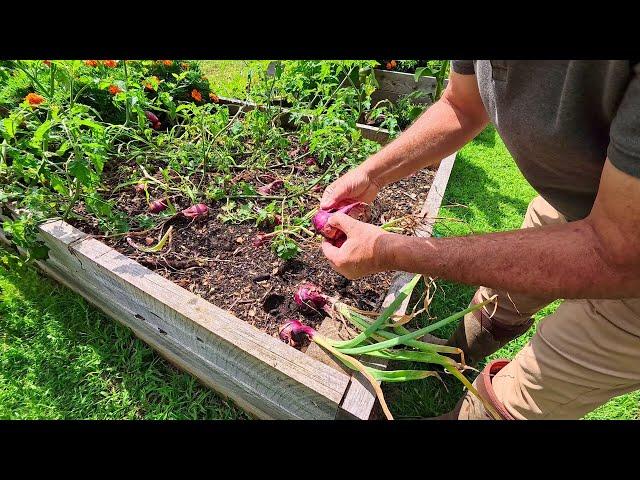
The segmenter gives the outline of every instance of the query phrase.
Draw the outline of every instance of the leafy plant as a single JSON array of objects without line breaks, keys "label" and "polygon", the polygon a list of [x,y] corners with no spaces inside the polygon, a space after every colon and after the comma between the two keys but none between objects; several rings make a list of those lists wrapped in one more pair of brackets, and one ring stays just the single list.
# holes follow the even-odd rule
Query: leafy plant
[{"label": "leafy plant", "polygon": [[[127,232],[144,231],[176,214],[173,202],[179,198],[191,205],[204,202],[224,202],[218,217],[229,223],[252,222],[261,225],[272,222],[269,240],[273,251],[282,258],[290,258],[300,251],[299,243],[310,237],[308,212],[300,212],[301,200],[377,150],[379,145],[362,138],[356,126],[357,118],[369,105],[372,86],[371,62],[360,61],[275,63],[254,78],[251,95],[265,100],[265,108],[232,113],[226,105],[220,105],[195,62],[171,61],[76,60],[72,61],[14,61],[1,64],[0,93],[5,110],[1,110],[0,193],[4,201],[33,212],[30,220],[18,219],[6,223],[8,231],[23,244],[35,246],[35,225],[44,218],[59,217],[72,221],[88,222],[105,234],[118,235]],[[302,179],[293,174],[284,179],[280,190],[264,195],[259,190],[259,184],[237,174],[245,171],[256,177],[271,171],[275,164],[310,173]],[[119,198],[122,191],[137,185],[150,205],[167,198],[169,208],[131,216]],[[283,122],[280,99],[297,99],[288,123]],[[111,191],[105,191],[104,173],[124,179]]]}]

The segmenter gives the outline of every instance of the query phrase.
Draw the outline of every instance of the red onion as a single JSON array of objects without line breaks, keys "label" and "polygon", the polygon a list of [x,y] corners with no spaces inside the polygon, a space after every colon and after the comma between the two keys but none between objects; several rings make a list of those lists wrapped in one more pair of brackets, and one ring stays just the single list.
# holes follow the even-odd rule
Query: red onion
[{"label": "red onion", "polygon": [[159,123],[159,118],[153,113],[149,111],[146,111],[144,112],[146,117],[152,124]]},{"label": "red onion", "polygon": [[254,238],[252,241],[252,245],[255,247],[260,247],[266,244],[270,241],[271,236],[265,233],[261,232],[259,232]]},{"label": "red onion", "polygon": [[146,191],[147,189],[147,185],[143,183],[138,183],[140,184],[136,184],[135,189],[135,194],[137,195],[142,193]]},{"label": "red onion", "polygon": [[158,117],[153,113],[149,111],[144,111],[145,115],[147,119],[151,122],[152,126],[152,128],[157,130],[157,129],[161,127],[161,122],[160,122]]},{"label": "red onion", "polygon": [[166,209],[168,205],[166,199],[157,199],[159,200],[152,201],[149,205],[149,212],[152,213],[158,213]]},{"label": "red onion", "polygon": [[312,166],[317,164],[315,157],[308,157],[305,162],[306,165],[308,166]]},{"label": "red onion", "polygon": [[257,191],[260,195],[267,196],[280,189],[284,184],[283,180],[277,179],[268,184],[265,185],[257,189]]},{"label": "red onion", "polygon": [[312,222],[316,231],[326,238],[329,242],[338,247],[342,245],[346,239],[346,235],[338,229],[328,224],[328,220],[333,213],[339,212],[344,213],[359,221],[369,222],[371,215],[371,211],[369,205],[363,202],[356,202],[326,210],[321,210],[313,217]]},{"label": "red onion", "polygon": [[279,328],[279,338],[283,341],[294,347],[302,346],[303,343],[306,338],[312,339],[316,333],[314,329],[301,323],[299,320],[290,320]]},{"label": "red onion", "polygon": [[307,282],[300,285],[294,295],[294,300],[296,304],[304,309],[308,309],[311,308],[317,310],[321,310],[328,301],[326,296],[322,294],[319,287]]},{"label": "red onion", "polygon": [[201,204],[196,204],[181,211],[181,214],[185,217],[190,219],[194,219],[205,216],[207,215],[209,210],[206,204],[199,203]]}]

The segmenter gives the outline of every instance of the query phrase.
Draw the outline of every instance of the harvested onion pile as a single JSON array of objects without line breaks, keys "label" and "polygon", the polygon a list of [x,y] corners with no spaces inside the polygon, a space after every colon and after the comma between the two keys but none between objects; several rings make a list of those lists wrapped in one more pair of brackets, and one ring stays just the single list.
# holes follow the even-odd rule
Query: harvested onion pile
[{"label": "harvested onion pile", "polygon": [[[354,338],[344,341],[333,340],[322,336],[313,329],[297,320],[291,320],[282,325],[279,331],[280,338],[294,347],[300,347],[306,339],[310,339],[339,359],[346,367],[362,373],[372,385],[387,419],[393,419],[378,382],[399,382],[417,380],[431,376],[440,377],[436,371],[411,369],[390,371],[366,367],[356,357],[363,355],[383,358],[388,360],[441,365],[447,371],[455,376],[477,397],[478,393],[462,372],[469,367],[465,365],[463,351],[454,347],[427,343],[417,339],[469,313],[479,309],[494,300],[494,297],[425,327],[411,332],[402,325],[419,313],[415,312],[411,315],[396,315],[396,311],[411,294],[422,276],[418,274],[402,288],[392,303],[380,313],[363,312],[322,294],[317,287],[307,283],[300,286],[294,298],[297,304],[306,309],[323,310],[331,316],[346,320],[360,331]],[[492,406],[479,397],[487,409],[496,418],[500,418]],[[460,354],[460,363],[445,354]]]}]

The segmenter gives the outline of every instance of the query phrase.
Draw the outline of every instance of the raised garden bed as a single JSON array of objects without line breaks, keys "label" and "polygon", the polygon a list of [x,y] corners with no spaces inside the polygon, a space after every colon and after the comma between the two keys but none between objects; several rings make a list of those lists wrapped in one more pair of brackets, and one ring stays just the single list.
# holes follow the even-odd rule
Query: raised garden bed
[{"label": "raised garden bed", "polygon": [[[8,181],[3,183],[2,242],[28,248],[43,270],[128,327],[170,361],[189,372],[258,418],[295,418],[302,419],[369,418],[375,398],[359,375],[353,375],[310,346],[306,352],[297,350],[277,339],[277,326],[300,315],[317,330],[341,332],[322,313],[302,312],[291,302],[295,288],[306,279],[353,307],[375,311],[395,297],[404,278],[388,272],[351,282],[332,271],[319,251],[319,239],[309,229],[309,220],[328,181],[375,151],[375,146],[360,137],[386,141],[383,130],[363,126],[334,122],[304,122],[293,130],[292,112],[214,96],[206,104],[197,88],[191,90],[192,101],[173,102],[168,92],[184,92],[191,88],[167,82],[164,87],[144,69],[159,65],[134,64],[116,71],[116,61],[85,61],[83,65],[62,63],[17,65],[51,81],[42,92],[63,105],[71,95],[53,88],[73,82],[54,82],[57,72],[73,79],[77,68],[93,79],[108,78],[104,83],[88,82],[96,88],[91,97],[110,92],[102,109],[120,115],[125,104],[124,119],[98,123],[85,105],[72,110],[50,107],[46,97],[29,92],[21,104],[8,102],[13,112],[2,120],[3,151],[0,163]],[[374,224],[402,219],[395,226],[408,234],[428,235],[439,207],[455,155],[450,156],[437,169],[426,170],[383,190],[372,206]],[[125,92],[118,78],[134,73],[140,85]],[[30,236],[36,231],[47,252]],[[181,78],[193,74],[186,63]],[[172,69],[174,61],[158,61]],[[158,97],[146,92],[158,88]]]},{"label": "raised garden bed", "polygon": [[[40,225],[40,236],[49,249],[48,259],[36,262],[44,272],[78,293],[107,314],[130,328],[140,338],[177,366],[188,371],[205,384],[233,400],[243,409],[259,418],[287,419],[369,418],[376,397],[359,373],[353,376],[322,353],[311,347],[308,355],[285,344],[273,336],[275,325],[274,320],[288,315],[293,307],[288,300],[295,285],[309,274],[328,291],[338,291],[346,297],[368,299],[362,307],[369,308],[376,303],[376,293],[389,286],[389,292],[383,300],[388,304],[407,277],[400,274],[395,279],[389,274],[382,274],[356,282],[347,282],[329,269],[319,256],[318,249],[306,251],[291,272],[265,249],[231,261],[231,268],[219,269],[224,262],[210,256],[228,249],[215,247],[206,254],[212,260],[201,266],[174,269],[171,265],[183,260],[176,245],[175,255],[150,265],[155,271],[142,265],[147,259],[134,260],[119,251],[132,254],[129,245],[115,239],[101,241],[63,221],[53,220]],[[433,217],[437,214],[455,156],[443,160],[435,176],[427,172],[381,194],[382,203],[400,198],[398,192],[416,187],[420,195],[402,203],[405,209],[422,204],[420,212],[425,220],[416,234],[429,235]],[[205,224],[195,223],[183,225],[181,238],[192,239],[191,249],[204,238],[208,245],[217,245],[204,232],[214,233],[220,226],[213,218]],[[241,230],[222,237],[230,239],[237,254],[247,251],[248,232]],[[287,300],[268,312],[264,306],[270,294]],[[332,320],[319,317],[314,320],[325,333],[336,327]],[[255,281],[262,269],[253,269],[257,265],[269,266],[269,280]],[[428,190],[416,183],[431,180],[432,184]],[[189,260],[197,263],[199,255],[191,255]],[[237,287],[241,284],[251,287],[246,291]],[[226,311],[230,306],[238,316]],[[384,213],[383,207],[378,210],[378,217]]]},{"label": "raised garden bed", "polygon": [[[416,80],[415,73],[421,69],[427,68],[428,61],[412,61],[411,68],[402,68],[403,71],[396,70],[403,65],[396,65],[396,60],[386,61],[379,61],[380,67],[374,69],[374,74],[379,86],[377,90],[372,93],[372,100],[374,104],[384,100],[388,100],[394,103],[406,96],[420,91],[423,95],[418,96],[411,101],[415,104],[430,105],[437,94],[438,77],[429,75],[422,75]],[[448,80],[443,79],[443,88],[447,86]],[[435,75],[440,75],[436,70]]]},{"label": "raised garden bed", "polygon": [[371,97],[374,104],[383,100],[388,100],[395,103],[401,98],[414,92],[420,92],[424,94],[416,98],[413,102],[418,104],[429,105],[432,103],[431,97],[435,92],[437,81],[435,77],[428,76],[420,77],[416,82],[414,74],[381,69],[374,69],[375,78],[379,84],[379,88],[374,91]]}]

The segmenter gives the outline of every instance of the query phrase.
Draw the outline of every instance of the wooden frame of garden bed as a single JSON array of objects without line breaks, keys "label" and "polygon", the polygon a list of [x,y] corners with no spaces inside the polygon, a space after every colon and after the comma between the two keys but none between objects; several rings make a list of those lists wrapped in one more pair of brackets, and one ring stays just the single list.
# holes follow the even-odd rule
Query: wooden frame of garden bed
[{"label": "wooden frame of garden bed", "polygon": [[[431,98],[429,95],[434,93],[437,83],[436,78],[431,76],[424,76],[415,81],[414,74],[381,69],[374,69],[374,74],[379,86],[371,95],[373,104],[386,99],[395,103],[399,98],[416,91],[421,91],[426,95],[414,100],[414,103],[431,105]],[[444,84],[445,88],[449,80],[445,80]]]},{"label": "wooden frame of garden bed", "polygon": [[[36,261],[36,265],[46,274],[82,296],[109,316],[131,329],[134,334],[179,368],[191,373],[204,384],[233,401],[249,414],[262,419],[368,419],[375,402],[375,393],[360,374],[353,375],[312,350],[305,353],[297,350],[170,281],[89,235],[60,220],[51,220],[39,225],[39,237],[49,249],[48,259]],[[455,158],[454,154],[441,161],[422,210],[424,223],[418,235],[428,236],[440,206]],[[407,279],[407,274],[398,273],[384,303],[389,304]],[[14,212],[5,205],[2,212],[4,218],[14,216]],[[12,244],[0,228],[0,242]],[[322,323],[322,331],[331,328],[331,318]]]}]

